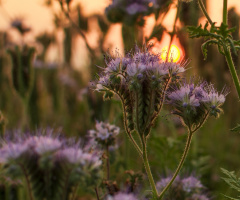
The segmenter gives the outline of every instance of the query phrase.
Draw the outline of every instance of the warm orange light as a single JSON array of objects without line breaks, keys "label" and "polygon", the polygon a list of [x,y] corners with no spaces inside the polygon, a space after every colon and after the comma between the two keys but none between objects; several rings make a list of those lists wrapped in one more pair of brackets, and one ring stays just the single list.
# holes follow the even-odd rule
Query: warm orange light
[{"label": "warm orange light", "polygon": [[[174,62],[178,62],[180,58],[181,54],[180,49],[175,45],[171,45],[170,51],[168,57],[168,59],[169,63],[170,61]],[[167,54],[168,48],[168,46],[165,46],[161,51],[161,57],[163,61],[166,61]]]}]

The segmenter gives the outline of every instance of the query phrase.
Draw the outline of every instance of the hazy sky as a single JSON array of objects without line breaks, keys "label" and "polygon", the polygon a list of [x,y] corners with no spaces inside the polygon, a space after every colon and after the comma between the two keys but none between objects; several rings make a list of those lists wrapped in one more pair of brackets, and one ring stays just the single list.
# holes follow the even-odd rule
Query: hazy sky
[{"label": "hazy sky", "polygon": [[[26,18],[26,23],[33,27],[34,32],[44,31],[45,29],[50,30],[52,29],[52,14],[50,10],[43,5],[44,0],[1,0],[4,10],[0,7],[0,29],[9,27],[9,19],[15,17],[22,16]],[[84,8],[85,13],[95,12],[102,13],[105,7],[109,4],[110,0],[77,0],[73,0],[74,2],[79,1]],[[213,21],[221,21],[221,16],[222,4],[222,0],[208,0],[208,5],[210,12],[211,18],[212,16]],[[240,0],[229,0],[229,6],[236,6],[238,12],[240,13]],[[57,0],[52,0],[55,1]]]},{"label": "hazy sky", "polygon": [[[10,27],[10,20],[16,17],[23,17],[27,25],[31,27],[34,34],[41,33],[39,32],[49,31],[53,30],[53,16],[51,10],[44,5],[44,0],[0,0],[2,7],[0,7],[0,30],[7,29]],[[105,8],[112,0],[73,0],[73,2],[80,2],[83,8],[84,13],[87,15],[91,13],[103,13]],[[222,4],[223,0],[207,0],[208,4],[208,7],[210,11],[210,15],[213,21],[221,22],[222,16],[221,17],[222,8]],[[121,27],[120,25],[114,25],[111,29],[115,34],[110,33],[109,35],[113,35],[115,37],[109,37],[108,42],[112,43],[117,46],[121,49],[122,43],[120,35]],[[165,24],[170,30],[172,27],[171,22],[175,21],[174,20],[176,10],[172,10],[165,20]],[[235,6],[238,13],[240,14],[240,0],[229,0],[229,7]],[[169,43],[167,35],[165,40],[159,45],[162,45],[157,48],[160,49]],[[72,61],[76,63],[80,63],[77,54]],[[28,37],[29,41],[33,41],[33,35],[29,33]],[[76,47],[83,43],[79,40],[75,43]],[[78,49],[76,53],[80,54],[84,54],[84,51]],[[11,34],[15,39],[15,41],[19,39],[16,34]],[[59,52],[55,52],[56,56],[50,56],[53,57],[58,58]],[[90,39],[89,41],[93,42],[96,40]],[[147,25],[146,29],[151,30]],[[147,23],[151,25],[151,20]],[[176,41],[175,45],[178,45],[178,41]],[[55,2],[58,0],[52,0]],[[54,9],[58,9],[58,5],[57,7]],[[120,40],[116,40],[117,37]],[[93,37],[90,35],[91,39]]]}]

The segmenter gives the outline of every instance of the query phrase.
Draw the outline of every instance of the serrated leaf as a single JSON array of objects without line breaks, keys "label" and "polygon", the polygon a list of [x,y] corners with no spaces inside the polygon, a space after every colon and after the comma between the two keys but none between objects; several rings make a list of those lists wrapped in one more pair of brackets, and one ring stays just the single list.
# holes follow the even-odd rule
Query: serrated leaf
[{"label": "serrated leaf", "polygon": [[240,199],[234,198],[231,197],[226,195],[222,194],[223,196],[229,199],[234,200],[240,200]]}]

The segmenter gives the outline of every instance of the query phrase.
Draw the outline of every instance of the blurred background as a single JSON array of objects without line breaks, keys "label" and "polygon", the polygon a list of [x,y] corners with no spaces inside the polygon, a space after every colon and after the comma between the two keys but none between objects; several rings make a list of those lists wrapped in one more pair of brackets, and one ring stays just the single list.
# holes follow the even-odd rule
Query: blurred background
[{"label": "blurred background", "polygon": [[[136,159],[137,155],[124,132],[122,121],[121,104],[116,97],[111,101],[103,101],[102,95],[92,90],[92,85],[99,70],[98,66],[104,67],[104,55],[108,50],[110,54],[119,53],[124,56],[124,50],[129,51],[136,44],[141,45],[149,42],[153,45],[152,52],[160,52],[168,47],[171,41],[176,48],[176,63],[188,58],[190,63],[187,67],[186,77],[199,76],[214,84],[220,91],[226,84],[231,91],[224,106],[224,114],[218,119],[209,119],[205,125],[195,134],[191,150],[182,173],[184,175],[194,174],[200,177],[213,199],[225,199],[220,194],[234,195],[221,179],[220,167],[236,171],[240,170],[240,134],[229,131],[240,122],[240,104],[225,60],[214,45],[209,47],[208,58],[204,60],[201,50],[202,39],[189,39],[186,30],[186,26],[196,26],[206,21],[202,15],[196,1],[189,3],[181,3],[181,8],[176,21],[177,1],[171,0],[157,0],[157,6],[149,4],[149,12],[137,14],[137,11],[131,11],[124,19],[122,11],[115,8],[110,0],[21,0],[0,0],[0,109],[2,113],[0,120],[4,121],[6,132],[18,129],[23,130],[34,130],[40,128],[61,128],[63,133],[69,136],[84,137],[89,129],[93,128],[96,120],[106,121],[122,127],[122,133],[119,140],[120,147],[115,160],[112,160],[116,180],[120,181],[121,176],[116,175],[128,169],[143,170],[141,160]],[[186,131],[179,121],[169,114],[169,109],[165,107],[152,132],[148,146],[149,155],[155,179],[165,176],[173,171],[181,157],[186,137]],[[16,45],[23,49],[25,47],[35,47],[35,55],[30,64],[33,71],[32,84],[27,103],[23,99],[16,87],[12,70],[16,64],[13,54],[7,54],[7,48],[13,51]],[[229,27],[238,27],[232,37],[239,41],[239,23],[240,9],[239,0],[229,0]],[[219,25],[221,21],[222,3],[217,0],[209,0],[204,2],[213,20]],[[236,68],[239,73],[240,61],[239,56],[233,56]],[[16,199],[16,196],[7,195],[6,199]]]}]

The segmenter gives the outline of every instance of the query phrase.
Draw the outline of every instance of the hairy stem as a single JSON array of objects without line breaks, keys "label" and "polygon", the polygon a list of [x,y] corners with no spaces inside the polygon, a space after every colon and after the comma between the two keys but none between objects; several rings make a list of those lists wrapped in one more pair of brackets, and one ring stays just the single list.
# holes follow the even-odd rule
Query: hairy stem
[{"label": "hairy stem", "polygon": [[228,0],[224,0],[223,3],[223,23],[227,25],[228,23],[228,9],[227,11]]},{"label": "hairy stem", "polygon": [[231,54],[230,49],[229,50],[226,46],[224,49],[224,51],[225,57],[230,71],[235,87],[238,94],[238,98],[240,99],[240,85],[238,76],[233,62]]},{"label": "hairy stem", "polygon": [[158,199],[158,193],[156,187],[151,171],[150,166],[148,160],[146,145],[146,141],[143,134],[142,136],[141,136],[141,137],[143,145],[143,155],[142,157],[146,171],[148,177],[152,190],[153,195],[153,199]]},{"label": "hairy stem", "polygon": [[191,141],[193,134],[193,132],[189,131],[187,140],[184,152],[181,159],[179,164],[171,180],[168,184],[163,190],[159,196],[160,199],[162,199],[165,193],[169,188],[170,187],[177,176],[181,169],[185,160],[189,150]]},{"label": "hairy stem", "polygon": [[206,9],[202,1],[203,0],[198,0],[198,2],[202,12],[207,19],[210,24],[212,25],[213,23],[209,15],[208,14]]},{"label": "hairy stem", "polygon": [[30,181],[29,176],[27,172],[27,171],[23,165],[19,163],[19,167],[20,166],[22,170],[26,180],[27,188],[29,194],[29,198],[30,200],[34,200],[32,193],[32,191]]},{"label": "hairy stem", "polygon": [[109,153],[109,147],[107,144],[106,149],[106,157],[107,155],[106,164],[106,168],[107,180],[111,179],[110,178],[110,166]]}]

